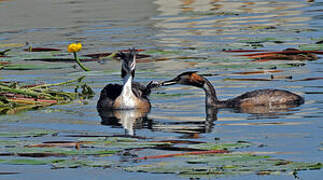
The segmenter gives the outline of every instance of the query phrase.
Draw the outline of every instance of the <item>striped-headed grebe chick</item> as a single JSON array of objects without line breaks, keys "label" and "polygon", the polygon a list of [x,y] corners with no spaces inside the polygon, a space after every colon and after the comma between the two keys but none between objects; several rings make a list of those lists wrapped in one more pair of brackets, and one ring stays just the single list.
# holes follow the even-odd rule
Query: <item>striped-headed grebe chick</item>
[{"label": "striped-headed grebe chick", "polygon": [[162,82],[161,85],[166,86],[176,84],[188,85],[197,87],[202,88],[205,92],[206,97],[205,102],[206,106],[210,106],[218,108],[241,108],[255,106],[264,106],[271,107],[285,105],[290,105],[295,107],[304,103],[304,98],[294,93],[285,90],[273,89],[263,89],[247,92],[237,97],[226,100],[219,100],[216,95],[216,91],[212,85],[207,79],[202,76],[197,74],[196,71],[191,71],[182,73],[173,79],[171,80]]}]

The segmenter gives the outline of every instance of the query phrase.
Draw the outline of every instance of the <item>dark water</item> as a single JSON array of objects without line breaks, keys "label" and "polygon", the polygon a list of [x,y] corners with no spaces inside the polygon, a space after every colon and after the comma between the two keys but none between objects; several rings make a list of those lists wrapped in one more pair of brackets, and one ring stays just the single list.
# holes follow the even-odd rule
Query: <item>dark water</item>
[{"label": "dark water", "polygon": [[[323,162],[322,146],[323,138],[323,90],[322,80],[304,81],[292,81],[302,79],[323,76],[322,56],[316,61],[293,62],[285,61],[254,62],[222,51],[222,49],[253,49],[256,45],[259,49],[276,51],[288,48],[299,48],[299,45],[313,44],[323,38],[322,27],[322,2],[290,1],[246,1],[176,0],[172,1],[164,0],[111,1],[105,0],[95,0],[91,1],[77,0],[68,1],[64,0],[32,0],[26,1],[10,0],[0,2],[0,46],[5,44],[30,42],[33,46],[65,48],[70,42],[81,41],[84,47],[81,53],[109,52],[134,47],[149,50],[161,50],[169,53],[156,53],[149,61],[138,63],[136,81],[146,83],[152,80],[162,81],[173,77],[186,70],[197,70],[208,78],[216,88],[220,100],[236,96],[244,92],[261,88],[277,88],[290,90],[305,97],[305,104],[286,112],[272,113],[238,113],[231,110],[220,110],[217,114],[217,121],[207,123],[204,105],[204,92],[196,88],[184,86],[174,86],[157,89],[151,96],[152,109],[144,123],[135,124],[128,120],[112,125],[102,125],[95,107],[101,90],[105,84],[113,82],[121,83],[119,72],[120,62],[108,60],[103,65],[95,62],[86,63],[93,71],[86,73],[74,69],[21,71],[1,71],[1,79],[6,80],[17,80],[25,82],[60,82],[76,78],[83,74],[87,75],[87,80],[96,92],[96,96],[85,105],[77,101],[66,105],[52,106],[41,110],[24,112],[14,115],[0,115],[0,129],[41,128],[56,130],[62,133],[84,133],[95,134],[100,133],[112,135],[130,133],[139,136],[167,139],[191,139],[195,133],[199,133],[200,140],[213,142],[215,137],[225,141],[244,140],[267,145],[254,151],[278,152],[272,156],[295,161]],[[122,178],[149,179],[180,178],[173,175],[162,175],[138,173],[129,173],[116,169],[86,168],[52,170],[46,166],[10,166],[0,165],[1,171],[8,171],[13,169],[23,173],[16,175],[0,176],[6,179],[34,179],[46,174],[48,179],[68,178],[73,179],[118,179]],[[288,79],[280,79],[272,81],[233,81],[228,78],[262,78],[267,79],[271,76],[292,76],[292,80]],[[323,176],[321,170],[300,172],[299,177],[306,179],[319,179]],[[279,73],[271,73],[242,75],[236,73],[274,69],[283,70]],[[261,176],[262,179],[293,179],[293,176]],[[261,177],[253,176],[234,177],[231,179],[257,179]],[[302,66],[290,66],[295,63]]]}]

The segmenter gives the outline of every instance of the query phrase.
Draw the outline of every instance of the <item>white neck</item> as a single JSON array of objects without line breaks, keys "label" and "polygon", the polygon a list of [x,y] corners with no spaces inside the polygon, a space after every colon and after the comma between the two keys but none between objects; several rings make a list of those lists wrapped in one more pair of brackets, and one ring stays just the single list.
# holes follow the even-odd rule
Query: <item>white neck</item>
[{"label": "white neck", "polygon": [[122,94],[132,94],[132,79],[133,79],[131,75],[126,75],[126,76],[123,80],[123,85],[124,85],[123,87]]},{"label": "white neck", "polygon": [[130,109],[135,108],[135,96],[132,90],[132,79],[133,79],[131,75],[127,75],[124,79],[124,83],[122,91],[120,97],[121,95],[121,108],[124,109]]}]

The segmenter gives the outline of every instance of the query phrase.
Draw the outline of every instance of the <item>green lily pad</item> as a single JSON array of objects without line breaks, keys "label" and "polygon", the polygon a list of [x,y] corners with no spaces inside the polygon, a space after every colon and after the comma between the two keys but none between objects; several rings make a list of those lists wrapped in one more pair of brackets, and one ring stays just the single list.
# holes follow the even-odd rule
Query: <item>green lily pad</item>
[{"label": "green lily pad", "polygon": [[208,150],[230,150],[242,148],[248,147],[252,145],[252,143],[242,141],[240,142],[241,141],[234,143],[205,143],[195,144],[189,145],[189,148],[197,149]]},{"label": "green lily pad", "polygon": [[46,165],[52,162],[50,160],[38,159],[13,159],[11,160],[1,160],[0,163],[14,165]]},{"label": "green lily pad", "polygon": [[274,43],[277,42],[282,43],[280,42],[287,41],[291,41],[295,40],[293,38],[285,37],[251,37],[253,38],[248,38],[238,41],[241,43],[246,43],[250,44],[257,43],[274,42]]},{"label": "green lily pad", "polygon": [[5,148],[5,153],[12,153],[24,156],[28,156],[32,157],[37,156],[41,157],[52,156],[63,156],[82,155],[94,155],[113,154],[117,153],[121,150],[116,150],[92,148],[85,148],[77,149],[73,148],[57,147],[40,147],[42,148],[35,147],[31,148],[22,146],[24,147]]},{"label": "green lily pad", "polygon": [[21,47],[25,46],[25,43],[0,43],[0,48],[14,48]]},{"label": "green lily pad", "polygon": [[[146,148],[160,146],[169,146],[172,144],[168,142],[160,142],[150,141],[140,140],[135,138],[115,137],[110,137],[108,138],[86,138],[87,141],[94,142],[90,144],[92,147],[103,148],[107,148],[113,150],[122,150],[129,149]],[[79,140],[84,142],[84,138],[83,138]]]},{"label": "green lily pad", "polygon": [[153,50],[149,50],[145,51],[146,54],[155,55],[176,55],[184,53],[182,52],[184,51],[174,50],[165,50],[151,49]]},{"label": "green lily pad", "polygon": [[230,154],[218,154],[194,156],[187,156],[185,162],[181,161],[171,161],[140,165],[138,166],[129,166],[124,169],[127,171],[136,172],[159,173],[168,173],[175,174],[186,177],[194,178],[209,177],[209,178],[213,177],[230,176],[246,174],[257,174],[261,175],[278,174],[284,174],[288,175],[292,172],[295,172],[303,170],[308,170],[321,169],[323,166],[321,163],[308,163],[288,161],[280,159],[274,159],[269,156],[262,156],[254,155],[246,153],[232,153]]},{"label": "green lily pad", "polygon": [[109,167],[115,164],[114,162],[110,161],[102,160],[96,161],[78,160],[68,159],[66,160],[57,160],[55,161],[51,164],[53,168],[75,168],[87,166],[88,167]]},{"label": "green lily pad", "polygon": [[37,137],[53,134],[57,132],[52,130],[38,129],[33,129],[35,130],[20,131],[4,132],[0,132],[0,137],[11,137],[15,138],[24,137]]},{"label": "green lily pad", "polygon": [[301,50],[308,51],[322,51],[323,49],[323,44],[302,44],[304,45],[299,45],[299,49]]},{"label": "green lily pad", "polygon": [[37,64],[10,64],[5,66],[1,69],[8,70],[34,70],[51,69],[59,69],[70,68],[73,66],[69,65],[59,65]]}]

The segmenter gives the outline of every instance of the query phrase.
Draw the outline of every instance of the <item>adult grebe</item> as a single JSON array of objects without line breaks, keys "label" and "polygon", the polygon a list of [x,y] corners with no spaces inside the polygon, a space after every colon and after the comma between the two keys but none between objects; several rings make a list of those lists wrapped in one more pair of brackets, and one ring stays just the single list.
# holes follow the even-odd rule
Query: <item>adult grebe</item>
[{"label": "adult grebe", "polygon": [[298,95],[291,92],[285,90],[271,89],[264,89],[256,90],[249,92],[243,94],[234,98],[222,101],[217,99],[216,92],[214,88],[210,82],[205,78],[197,74],[196,71],[188,71],[190,72],[185,72],[179,75],[175,78],[171,80],[162,82],[161,85],[165,86],[169,85],[178,84],[188,85],[198,87],[204,89],[206,97],[205,103],[208,108],[210,106],[218,108],[246,108],[254,106],[261,106],[272,107],[276,106],[287,107],[290,105],[294,106],[294,107],[304,103],[304,98]]},{"label": "adult grebe", "polygon": [[153,87],[157,86],[158,83],[152,81],[146,86],[142,85],[139,83],[133,81],[135,76],[136,62],[136,49],[132,48],[134,49],[129,49],[129,53],[124,53],[122,52],[118,53],[118,57],[120,57],[122,61],[121,72],[121,76],[123,79],[123,85],[117,84],[107,84],[101,92],[99,100],[97,104],[97,109],[100,111],[118,109],[118,110],[125,109],[141,109],[146,111],[150,111],[151,105],[148,96],[149,96]]}]

